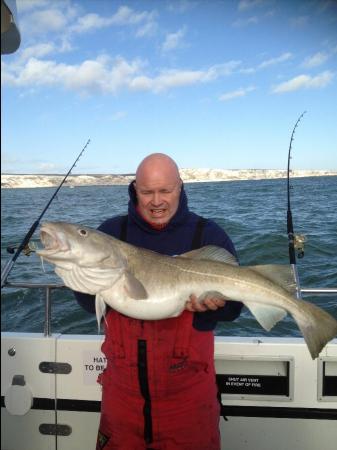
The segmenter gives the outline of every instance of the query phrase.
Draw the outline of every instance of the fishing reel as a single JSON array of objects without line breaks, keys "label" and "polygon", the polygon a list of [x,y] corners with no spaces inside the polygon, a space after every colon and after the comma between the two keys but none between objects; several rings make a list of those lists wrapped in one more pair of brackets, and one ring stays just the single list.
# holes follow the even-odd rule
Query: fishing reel
[{"label": "fishing reel", "polygon": [[306,236],[304,235],[299,234],[293,236],[294,248],[297,252],[297,255],[300,259],[304,257],[304,245],[307,240]]},{"label": "fishing reel", "polygon": [[[30,243],[32,244],[28,244],[23,248],[22,252],[23,252],[25,256],[30,256],[32,252],[33,253],[36,252],[36,247],[34,243]],[[14,254],[15,252],[19,247],[18,245],[16,246],[8,246],[7,249],[6,249],[9,254]]]}]

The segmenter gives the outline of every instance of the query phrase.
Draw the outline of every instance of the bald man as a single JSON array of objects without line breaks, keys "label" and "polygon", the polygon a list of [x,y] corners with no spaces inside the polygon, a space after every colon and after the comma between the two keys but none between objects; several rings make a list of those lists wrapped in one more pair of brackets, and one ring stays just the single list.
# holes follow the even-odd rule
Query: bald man
[{"label": "bald man", "polygon": [[[186,309],[179,317],[155,321],[139,320],[127,317],[111,309],[107,312],[105,326],[105,340],[101,348],[107,359],[107,367],[100,378],[102,389],[101,417],[96,450],[142,450],[220,450],[219,420],[220,408],[217,398],[214,363],[214,339],[213,330],[218,321],[232,321],[239,316],[242,305],[238,302],[226,302],[222,299],[209,297],[200,303],[191,292],[190,298],[186,300]],[[206,245],[217,245],[235,254],[234,246],[225,231],[214,222],[203,218],[189,210],[187,199],[177,165],[169,156],[161,153],[155,153],[146,157],[138,167],[135,180],[129,185],[129,197],[128,214],[108,219],[100,225],[99,230],[132,244],[168,255],[178,255]],[[95,313],[94,298],[85,294],[75,293],[77,300],[87,311]]]}]

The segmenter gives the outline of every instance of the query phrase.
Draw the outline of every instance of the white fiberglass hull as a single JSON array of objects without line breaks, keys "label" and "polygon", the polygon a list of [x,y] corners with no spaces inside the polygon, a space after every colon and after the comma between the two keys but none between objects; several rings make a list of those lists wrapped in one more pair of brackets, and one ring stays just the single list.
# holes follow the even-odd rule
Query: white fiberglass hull
[{"label": "white fiberglass hull", "polygon": [[[215,337],[215,361],[219,385],[222,391],[223,414],[228,419],[221,418],[222,448],[232,450],[255,449],[262,450],[295,448],[299,450],[316,450],[323,446],[325,450],[334,450],[337,439],[337,339],[328,344],[318,359],[312,360],[302,338],[263,338]],[[2,421],[1,450],[90,450],[95,447],[96,435],[98,426],[101,391],[95,379],[105,366],[105,357],[100,351],[102,336],[54,335],[48,337],[33,333],[2,333],[2,376],[1,386],[2,404],[1,415]]]}]

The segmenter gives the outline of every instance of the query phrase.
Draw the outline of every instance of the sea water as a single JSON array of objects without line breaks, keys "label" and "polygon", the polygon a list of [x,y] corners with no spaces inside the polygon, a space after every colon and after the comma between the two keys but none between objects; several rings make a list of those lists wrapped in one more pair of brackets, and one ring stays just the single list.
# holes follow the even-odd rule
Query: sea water
[{"label": "sea water", "polygon": [[[185,184],[191,210],[218,223],[230,236],[235,245],[241,265],[269,264],[285,264],[289,263],[286,220],[287,200],[286,179],[262,180],[192,183]],[[291,202],[295,232],[306,236],[304,257],[296,260],[302,287],[337,287],[337,177],[309,177],[292,179]],[[128,200],[128,186],[88,186],[73,188],[63,186],[42,219],[46,221],[64,221],[82,224],[95,228],[104,220],[112,216],[126,213]],[[39,216],[56,188],[32,188],[28,189],[2,189],[2,222],[1,263],[2,269],[10,257],[6,250],[8,246],[19,244],[33,223]],[[2,331],[43,332],[45,291],[41,289],[4,287],[2,291],[2,308],[1,323]],[[95,316],[81,309],[68,289],[52,291],[52,332],[79,334],[97,334],[97,325]],[[288,316],[267,333],[259,325],[248,310],[244,309],[239,319],[230,323],[219,323],[214,332],[219,335],[256,336],[301,336],[292,318]],[[62,283],[48,263],[43,266],[35,253],[28,256],[20,255],[7,280],[13,283]],[[337,294],[326,296],[306,296],[308,300],[320,306],[337,318]],[[38,243],[38,229],[31,241]]]}]

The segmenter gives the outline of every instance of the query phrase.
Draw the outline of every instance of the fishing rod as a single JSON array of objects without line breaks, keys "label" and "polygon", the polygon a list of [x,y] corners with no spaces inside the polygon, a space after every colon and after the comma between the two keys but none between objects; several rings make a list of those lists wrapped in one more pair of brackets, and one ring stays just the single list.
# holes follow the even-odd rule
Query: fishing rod
[{"label": "fishing rod", "polygon": [[300,289],[299,278],[296,266],[296,250],[298,258],[303,258],[304,254],[304,247],[305,237],[302,235],[295,235],[293,225],[292,213],[291,209],[290,192],[291,188],[290,183],[290,165],[292,145],[296,129],[298,127],[299,123],[306,112],[305,110],[299,117],[296,122],[293,128],[290,141],[288,153],[287,178],[287,230],[288,240],[289,260],[293,270],[296,282],[297,288],[297,297],[300,298],[301,296]]},{"label": "fishing rod", "polygon": [[10,247],[6,249],[10,253],[14,253],[11,259],[7,263],[1,273],[1,288],[5,285],[9,274],[22,251],[28,256],[33,250],[28,245],[31,238],[38,226],[42,218],[64,183],[71,172],[89,144],[90,140],[89,138],[87,142],[84,146],[69,170],[56,190],[50,199],[40,215],[36,221],[32,225],[19,246],[16,249],[14,254],[15,246],[14,249]]}]

